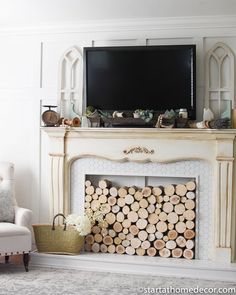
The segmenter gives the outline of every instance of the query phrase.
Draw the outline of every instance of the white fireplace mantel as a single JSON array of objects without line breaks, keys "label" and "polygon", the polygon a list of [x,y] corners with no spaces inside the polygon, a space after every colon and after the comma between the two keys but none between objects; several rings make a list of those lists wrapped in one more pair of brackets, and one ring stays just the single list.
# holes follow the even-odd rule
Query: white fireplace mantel
[{"label": "white fireplace mantel", "polygon": [[235,216],[236,194],[236,182],[233,177],[236,171],[236,165],[234,159],[236,152],[236,146],[235,142],[236,130],[232,129],[222,130],[177,129],[109,128],[79,128],[57,127],[46,127],[42,128],[48,135],[50,139],[51,178],[50,183],[51,216],[61,211],[67,214],[70,212],[70,168],[72,163],[77,159],[88,157],[93,157],[122,162],[135,162],[144,163],[148,162],[167,163],[190,160],[203,160],[207,161],[212,165],[213,171],[213,194],[212,199],[214,220],[213,220],[211,229],[214,235],[213,247],[214,251],[213,260],[227,263],[235,261],[235,242],[236,220]]}]

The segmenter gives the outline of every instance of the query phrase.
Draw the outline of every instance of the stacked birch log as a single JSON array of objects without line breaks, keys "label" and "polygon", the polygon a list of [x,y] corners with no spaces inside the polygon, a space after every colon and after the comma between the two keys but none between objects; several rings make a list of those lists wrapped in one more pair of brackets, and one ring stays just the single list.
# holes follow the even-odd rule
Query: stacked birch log
[{"label": "stacked birch log", "polygon": [[94,212],[102,205],[105,221],[102,228],[96,223],[92,228],[92,233],[86,236],[85,241],[85,250],[94,252],[113,253],[144,256],[142,255],[181,258],[194,259],[195,237],[195,197],[196,183],[192,181],[182,184],[153,187],[148,186],[141,189],[134,186],[128,187],[114,187],[110,181],[104,179],[99,181],[96,188],[89,179],[85,183],[85,209],[91,208]]}]

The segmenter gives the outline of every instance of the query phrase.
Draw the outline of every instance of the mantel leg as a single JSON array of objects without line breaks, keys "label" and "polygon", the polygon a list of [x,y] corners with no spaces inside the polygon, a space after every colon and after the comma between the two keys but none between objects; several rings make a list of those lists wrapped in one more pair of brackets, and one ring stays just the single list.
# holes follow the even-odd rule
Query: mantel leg
[{"label": "mantel leg", "polygon": [[215,208],[215,260],[225,262],[231,262],[232,258],[231,237],[232,208],[232,187],[233,159],[220,159],[217,163],[217,184]]},{"label": "mantel leg", "polygon": [[50,214],[50,218],[52,221],[53,216],[54,216],[59,213],[64,213],[64,154],[60,155],[52,155],[51,153],[51,186],[50,184],[51,192],[51,204],[50,209],[51,207]]}]

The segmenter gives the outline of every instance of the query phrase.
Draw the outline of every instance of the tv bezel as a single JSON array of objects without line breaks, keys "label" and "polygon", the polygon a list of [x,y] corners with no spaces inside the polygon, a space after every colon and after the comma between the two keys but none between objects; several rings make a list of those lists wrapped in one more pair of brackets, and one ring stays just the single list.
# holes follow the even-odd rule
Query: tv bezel
[{"label": "tv bezel", "polygon": [[[87,104],[87,52],[92,51],[97,51],[108,50],[110,51],[125,50],[123,49],[132,51],[150,48],[154,49],[154,50],[159,48],[166,49],[170,48],[177,49],[181,48],[185,49],[188,48],[193,50],[193,69],[192,86],[193,84],[191,103],[191,109],[188,109],[189,117],[189,119],[195,120],[196,118],[196,44],[187,44],[183,45],[160,45],[132,46],[114,46],[84,47],[83,50],[83,93],[84,111],[86,110]],[[166,111],[164,110],[156,110],[159,111]],[[111,111],[113,110],[108,110]]]}]

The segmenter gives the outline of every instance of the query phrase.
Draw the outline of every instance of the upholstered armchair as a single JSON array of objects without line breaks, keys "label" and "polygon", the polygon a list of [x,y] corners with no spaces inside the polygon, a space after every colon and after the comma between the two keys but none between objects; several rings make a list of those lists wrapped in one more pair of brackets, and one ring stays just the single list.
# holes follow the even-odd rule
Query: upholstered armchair
[{"label": "upholstered armchair", "polygon": [[4,162],[0,162],[0,256],[5,256],[5,263],[8,263],[9,259],[9,256],[14,255],[23,254],[23,260],[26,272],[28,270],[29,254],[31,250],[32,241],[31,236],[31,228],[32,211],[28,209],[18,207],[15,197],[14,186],[14,166],[12,163]]}]

